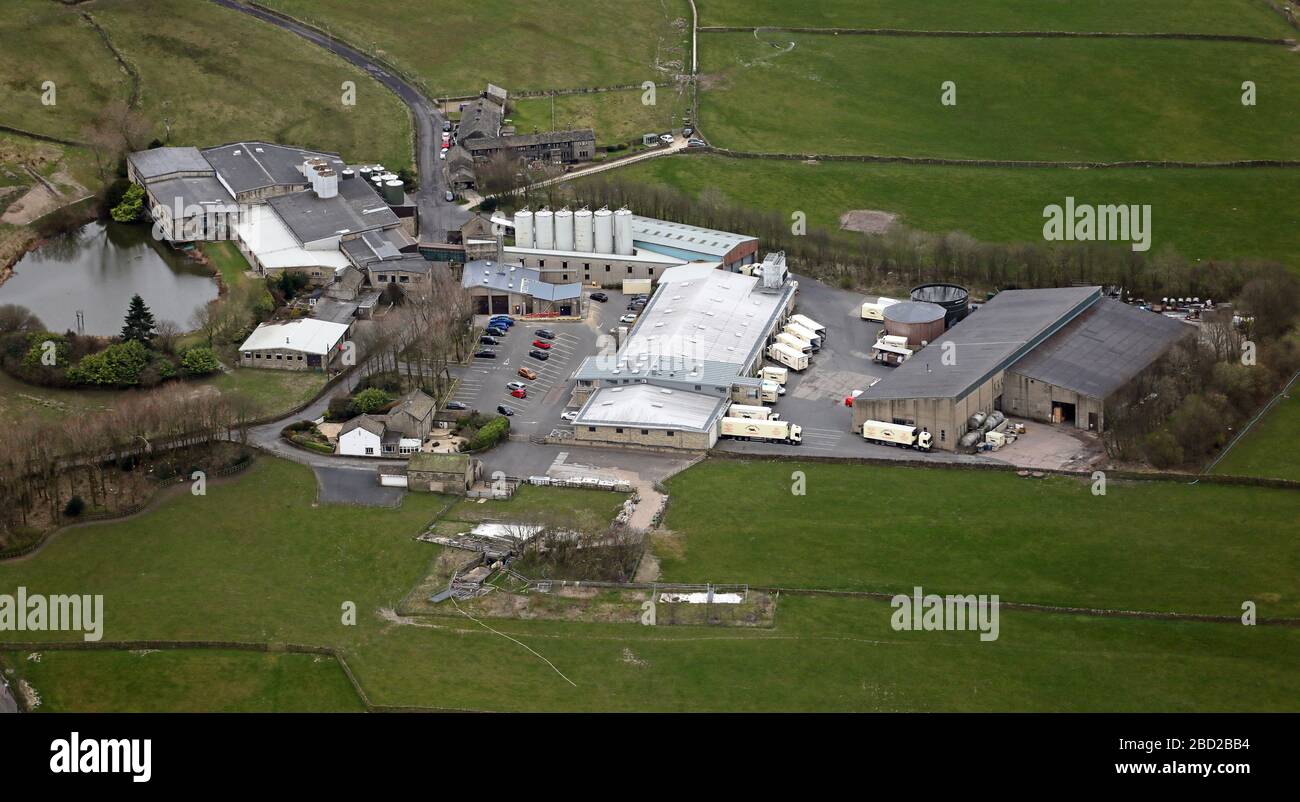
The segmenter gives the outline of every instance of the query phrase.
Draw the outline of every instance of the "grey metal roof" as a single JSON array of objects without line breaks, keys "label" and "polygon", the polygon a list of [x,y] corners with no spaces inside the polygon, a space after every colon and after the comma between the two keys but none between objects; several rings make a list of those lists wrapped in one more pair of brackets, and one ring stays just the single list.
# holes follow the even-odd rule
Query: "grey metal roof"
[{"label": "grey metal roof", "polygon": [[519,134],[491,137],[480,137],[469,140],[465,146],[471,151],[517,148],[531,146],[586,141],[595,142],[595,134],[591,128],[582,129],[542,132],[531,134]]},{"label": "grey metal roof", "polygon": [[[1100,287],[1063,288],[1004,291],[891,372],[887,377],[864,392],[863,399],[944,398],[961,398],[1000,370],[1004,370],[1100,299]],[[942,358],[946,352],[951,354],[949,361]]]},{"label": "grey metal roof", "polygon": [[1194,332],[1194,327],[1181,321],[1131,307],[1113,299],[1103,299],[1011,366],[1010,371],[1038,381],[1063,387],[1096,398],[1104,398],[1124,385],[1179,339]]},{"label": "grey metal roof", "polygon": [[199,205],[204,206],[223,207],[233,210],[235,206],[234,199],[216,178],[209,176],[197,177],[173,178],[148,183],[149,191],[157,201],[172,209],[178,201],[182,206]]},{"label": "grey metal roof", "polygon": [[356,179],[338,181],[338,194],[331,198],[319,198],[314,191],[306,190],[270,198],[266,201],[303,245],[335,236],[397,226],[400,221],[382,198],[369,186],[369,182]]},{"label": "grey metal roof", "polygon": [[928,323],[936,321],[946,316],[946,310],[937,304],[926,302],[905,301],[890,305],[882,312],[885,319],[900,323]]},{"label": "grey metal roof", "polygon": [[499,135],[502,116],[502,110],[500,106],[485,98],[479,98],[467,104],[462,112],[457,131],[457,140],[463,143],[468,140],[480,137],[495,137]]},{"label": "grey metal roof", "polygon": [[371,273],[379,272],[381,273],[396,272],[427,274],[432,268],[432,262],[419,255],[403,255],[396,259],[370,263],[367,268]]},{"label": "grey metal roof", "polygon": [[397,246],[386,237],[384,231],[368,231],[361,236],[343,242],[340,247],[353,263],[359,266],[386,259],[397,259],[402,255]]},{"label": "grey metal roof", "polygon": [[155,178],[178,173],[213,172],[213,167],[196,147],[161,147],[148,150],[133,152],[128,157],[138,177],[147,182]]},{"label": "grey metal roof", "polygon": [[636,427],[698,431],[708,431],[730,399],[716,395],[675,390],[646,384],[635,385],[603,387],[597,390],[583,407],[574,423],[576,425],[621,425]]},{"label": "grey metal roof", "polygon": [[307,185],[308,181],[299,168],[308,158],[319,157],[332,162],[335,169],[340,171],[346,167],[337,154],[301,149],[255,141],[233,143],[204,150],[203,155],[234,194],[238,194],[260,188],[283,185]]},{"label": "grey metal roof", "polygon": [[581,296],[581,283],[555,284],[544,281],[539,270],[516,264],[505,264],[489,260],[475,260],[466,264],[462,273],[462,286],[468,289],[483,287],[498,291],[524,294],[548,301],[572,300]]},{"label": "grey metal roof", "polygon": [[756,241],[756,237],[633,215],[631,224],[634,243],[644,248],[666,247],[711,255],[719,259],[740,244],[749,241]]}]

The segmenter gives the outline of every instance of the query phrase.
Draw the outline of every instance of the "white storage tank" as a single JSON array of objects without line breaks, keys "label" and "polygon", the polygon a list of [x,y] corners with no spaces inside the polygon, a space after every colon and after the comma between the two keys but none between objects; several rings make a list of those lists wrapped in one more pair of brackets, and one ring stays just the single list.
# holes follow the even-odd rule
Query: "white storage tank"
[{"label": "white storage tank", "polygon": [[555,235],[555,249],[561,251],[572,251],[574,247],[574,217],[572,212],[565,207],[554,214]]},{"label": "white storage tank", "polygon": [[516,212],[514,216],[515,242],[517,247],[532,248],[534,243],[533,213],[527,207]]},{"label": "white storage tank", "polygon": [[317,170],[317,180],[316,187],[317,195],[321,198],[332,198],[338,195],[338,175],[334,170],[327,168],[323,168]]},{"label": "white storage tank", "polygon": [[622,255],[633,255],[632,226],[632,212],[626,208],[620,208],[614,215],[614,237],[615,253]]},{"label": "white storage tank", "polygon": [[583,208],[574,213],[574,250],[582,252],[592,252],[594,247],[593,236],[593,218],[590,209]]},{"label": "white storage tank", "polygon": [[602,208],[594,213],[594,251],[603,254],[614,254],[613,229],[613,214],[606,208]]},{"label": "white storage tank", "polygon": [[554,248],[554,227],[553,214],[548,208],[543,208],[534,214],[534,221],[535,249],[550,250]]}]

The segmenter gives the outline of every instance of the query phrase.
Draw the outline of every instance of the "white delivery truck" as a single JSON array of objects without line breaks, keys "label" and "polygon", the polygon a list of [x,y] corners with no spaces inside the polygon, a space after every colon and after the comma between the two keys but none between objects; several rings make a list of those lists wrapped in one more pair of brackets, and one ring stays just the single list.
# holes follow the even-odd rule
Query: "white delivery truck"
[{"label": "white delivery truck", "polygon": [[785,388],[776,382],[767,380],[762,380],[760,388],[760,400],[766,403],[775,403],[785,392]]},{"label": "white delivery truck", "polygon": [[743,418],[723,417],[720,426],[720,435],[724,437],[771,442],[778,442],[794,445],[801,443],[801,427],[785,421],[761,420]]},{"label": "white delivery truck", "polygon": [[747,405],[736,403],[732,403],[727,412],[727,417],[738,418],[744,418],[756,420],[775,420],[779,419],[779,415],[775,413],[768,407],[759,405]]},{"label": "white delivery truck", "polygon": [[826,327],[814,320],[802,314],[796,314],[791,317],[789,322],[796,324],[813,332],[819,337],[824,339],[827,335],[828,331]]},{"label": "white delivery truck", "polygon": [[868,420],[863,424],[862,433],[863,438],[870,442],[913,448],[917,450],[928,451],[932,444],[932,435],[915,427],[872,420]]},{"label": "white delivery truck", "polygon": [[898,302],[897,300],[884,297],[880,297],[874,302],[863,302],[861,309],[861,318],[865,320],[883,321],[883,312],[885,308]]},{"label": "white delivery truck", "polygon": [[777,343],[785,345],[806,355],[811,355],[813,348],[811,343],[787,332],[782,332],[776,335],[775,339]]},{"label": "white delivery truck", "polygon": [[788,379],[788,370],[784,368],[772,366],[765,366],[761,369],[760,378],[766,381],[771,381],[781,385],[785,385]]},{"label": "white delivery truck", "polygon": [[801,339],[809,342],[814,350],[819,350],[822,346],[822,338],[818,334],[811,330],[796,323],[791,322],[786,324],[783,331]]},{"label": "white delivery truck", "polygon": [[768,346],[767,357],[795,371],[801,371],[807,368],[809,364],[808,356],[799,349],[778,342]]}]

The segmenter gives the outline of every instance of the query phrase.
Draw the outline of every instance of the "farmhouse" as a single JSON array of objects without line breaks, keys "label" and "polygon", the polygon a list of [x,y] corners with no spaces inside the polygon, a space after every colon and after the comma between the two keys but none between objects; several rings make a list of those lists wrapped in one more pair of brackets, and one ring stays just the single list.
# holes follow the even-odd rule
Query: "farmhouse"
[{"label": "farmhouse", "polygon": [[348,420],[340,430],[338,454],[348,456],[396,456],[417,453],[425,437],[432,428],[435,403],[429,395],[417,389],[405,395],[385,414],[364,414]]},{"label": "farmhouse", "polygon": [[1065,288],[1003,291],[854,400],[854,427],[858,430],[867,419],[916,426],[932,434],[936,448],[955,451],[974,413],[1003,412],[1092,431],[1103,431],[1105,399],[1192,330],[1187,324],[1103,298],[1099,287]]},{"label": "farmhouse", "polygon": [[240,347],[240,365],[244,367],[257,367],[287,370],[313,370],[331,372],[341,367],[344,340],[349,330],[349,325],[308,318],[261,323]]},{"label": "farmhouse", "polygon": [[485,162],[498,153],[507,153],[529,161],[541,161],[556,164],[568,164],[591,160],[595,155],[595,132],[589,128],[582,129],[542,132],[530,134],[516,134],[492,137],[480,136],[467,140],[462,137],[461,143],[474,162]]},{"label": "farmhouse", "polygon": [[[585,401],[574,423],[575,440],[580,443],[625,443],[705,450],[717,442],[719,421],[732,401],[757,402],[764,348],[790,315],[794,305],[794,288],[783,270],[773,271],[767,277],[742,275],[722,270],[717,263],[696,263],[675,267],[664,273],[650,302],[613,357],[598,355],[585,358],[576,373],[575,396]],[[774,254],[772,264],[784,262]]]}]

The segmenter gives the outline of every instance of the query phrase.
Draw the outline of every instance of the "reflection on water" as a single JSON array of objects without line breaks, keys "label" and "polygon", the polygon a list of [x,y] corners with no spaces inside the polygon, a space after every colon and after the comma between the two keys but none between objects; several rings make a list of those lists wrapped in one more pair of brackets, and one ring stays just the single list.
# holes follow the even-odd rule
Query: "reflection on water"
[{"label": "reflection on water", "polygon": [[76,330],[76,311],[84,312],[86,334],[118,335],[131,296],[140,294],[158,322],[170,320],[187,330],[194,311],[218,296],[218,286],[209,271],[152,239],[150,226],[96,222],[54,237],[16,263],[13,274],[0,288],[0,304],[18,304],[29,308],[52,331]]}]

